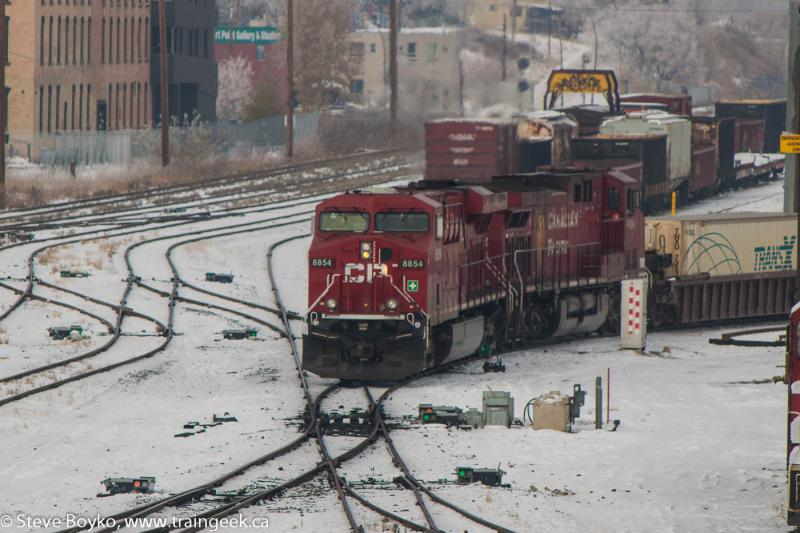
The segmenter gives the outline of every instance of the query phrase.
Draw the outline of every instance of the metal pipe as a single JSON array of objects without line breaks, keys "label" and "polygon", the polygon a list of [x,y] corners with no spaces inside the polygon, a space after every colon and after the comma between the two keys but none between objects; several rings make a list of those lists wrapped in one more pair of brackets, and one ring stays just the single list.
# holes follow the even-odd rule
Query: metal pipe
[{"label": "metal pipe", "polygon": [[598,430],[602,429],[603,425],[602,419],[603,409],[603,398],[602,381],[602,377],[597,377],[595,385],[595,396],[596,400],[595,413],[595,428]]}]

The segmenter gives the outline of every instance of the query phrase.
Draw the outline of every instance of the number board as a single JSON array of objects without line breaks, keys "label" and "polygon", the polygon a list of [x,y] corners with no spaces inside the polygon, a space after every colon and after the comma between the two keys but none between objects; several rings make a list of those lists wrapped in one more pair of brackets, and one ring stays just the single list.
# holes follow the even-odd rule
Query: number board
[{"label": "number board", "polygon": [[335,266],[335,260],[331,258],[311,258],[310,261],[311,267],[318,268],[330,268]]},{"label": "number board", "polygon": [[400,264],[401,268],[410,269],[420,269],[425,268],[425,260],[419,260],[403,259]]}]

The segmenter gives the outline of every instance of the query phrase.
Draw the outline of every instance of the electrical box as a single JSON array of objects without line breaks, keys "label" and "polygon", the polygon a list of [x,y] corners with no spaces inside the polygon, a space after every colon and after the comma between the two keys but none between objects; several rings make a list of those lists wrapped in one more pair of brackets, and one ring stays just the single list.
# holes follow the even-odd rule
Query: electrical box
[{"label": "electrical box", "polygon": [[223,336],[225,339],[236,340],[241,340],[251,338],[258,338],[258,331],[254,329],[244,329],[240,330],[223,330]]},{"label": "electrical box", "polygon": [[500,469],[483,469],[468,467],[458,467],[456,470],[458,484],[469,484],[479,482],[488,486],[502,486],[502,477],[506,472]]},{"label": "electrical box", "polygon": [[565,432],[570,430],[570,398],[562,394],[558,391],[552,391],[531,402],[533,425],[534,430],[548,429]]},{"label": "electrical box", "polygon": [[233,283],[234,278],[233,274],[232,274],[205,273],[205,280],[209,282],[224,283],[228,284]]},{"label": "electrical box", "polygon": [[509,392],[497,391],[483,391],[483,407],[484,425],[496,425],[510,427],[514,417],[514,410],[513,399]]},{"label": "electrical box", "polygon": [[108,478],[100,482],[106,487],[107,494],[141,493],[146,494],[154,492],[155,489],[156,477],[141,477],[139,478]]},{"label": "electrical box", "polygon": [[621,337],[620,341],[622,349],[643,350],[646,344],[647,322],[647,294],[648,284],[645,278],[622,280],[621,302],[620,333]]},{"label": "electrical box", "polygon": [[459,425],[462,420],[462,409],[452,406],[434,406],[430,404],[421,404],[418,406],[419,412],[419,420],[424,424],[434,424]]}]

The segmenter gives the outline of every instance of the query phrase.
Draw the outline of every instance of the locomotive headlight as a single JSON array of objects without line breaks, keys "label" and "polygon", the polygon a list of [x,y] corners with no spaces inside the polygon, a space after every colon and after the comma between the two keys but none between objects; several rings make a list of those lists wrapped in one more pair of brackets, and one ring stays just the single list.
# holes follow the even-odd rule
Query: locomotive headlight
[{"label": "locomotive headlight", "polygon": [[397,300],[393,299],[389,299],[386,303],[387,310],[394,311],[398,308],[398,304]]},{"label": "locomotive headlight", "polygon": [[365,260],[369,260],[371,258],[372,252],[372,248],[371,243],[367,242],[362,242],[361,245],[361,258]]},{"label": "locomotive headlight", "polygon": [[336,299],[334,298],[330,298],[326,301],[326,305],[330,310],[334,310],[337,307],[338,303]]}]

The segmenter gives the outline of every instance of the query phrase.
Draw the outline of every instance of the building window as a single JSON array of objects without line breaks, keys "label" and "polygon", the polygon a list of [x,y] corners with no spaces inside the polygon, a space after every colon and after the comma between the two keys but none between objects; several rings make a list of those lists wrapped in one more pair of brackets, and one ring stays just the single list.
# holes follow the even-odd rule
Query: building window
[{"label": "building window", "polygon": [[92,85],[87,83],[86,100],[86,129],[91,131],[91,101]]},{"label": "building window", "polygon": [[437,59],[437,44],[435,43],[428,43],[427,46],[427,61],[430,62],[435,62]]},{"label": "building window", "polygon": [[[109,49],[108,56],[108,62],[113,64],[113,46],[114,40],[113,42],[114,36],[113,38],[114,30],[114,19],[109,17],[109,32],[108,51]],[[110,108],[110,102],[109,105]]]},{"label": "building window", "polygon": [[210,47],[209,45],[210,43],[210,30],[208,29],[204,29],[204,55],[205,59],[210,59],[209,51]]},{"label": "building window", "polygon": [[364,93],[364,79],[354,79],[356,80],[351,80],[350,89],[351,94],[355,94],[360,95]]},{"label": "building window", "polygon": [[141,82],[137,82],[136,85],[136,127],[137,129],[141,128]]},{"label": "building window", "polygon": [[127,17],[124,21],[123,40],[123,54],[122,58],[123,63],[128,63],[128,22]]},{"label": "building window", "polygon": [[40,65],[44,66],[45,62],[45,38],[46,20],[44,16],[41,17],[40,42]]},{"label": "building window", "polygon": [[117,18],[116,31],[116,40],[115,44],[116,50],[116,64],[120,64],[121,55],[120,48],[120,43],[121,25],[119,16]]},{"label": "building window", "polygon": [[79,92],[79,102],[78,125],[78,129],[83,131],[83,125],[84,93],[84,85],[80,83]]},{"label": "building window", "polygon": [[64,64],[69,66],[70,61],[69,56],[70,58],[70,17],[65,17],[65,28],[64,26],[65,31],[64,52]]},{"label": "building window", "polygon": [[131,17],[130,22],[130,63],[135,63],[135,35],[134,31],[135,25],[135,21],[134,17]]},{"label": "building window", "polygon": [[372,53],[376,53],[377,49],[377,45],[375,43],[371,43],[370,46],[370,52]]},{"label": "building window", "polygon": [[[56,57],[57,65],[61,65],[62,49],[62,20],[60,15],[57,20],[57,52]],[[56,128],[57,126],[57,121],[56,122]]]},{"label": "building window", "polygon": [[112,97],[113,95],[113,88],[110,83],[108,86],[108,104],[106,116],[106,129],[110,130],[112,126],[113,109],[114,109],[113,105],[115,102]]},{"label": "building window", "polygon": [[350,45],[350,58],[357,60],[363,57],[365,48],[365,43],[361,42],[351,42]]},{"label": "building window", "polygon": [[[88,27],[87,28],[87,64],[91,65],[92,61],[92,17],[90,16],[87,20]],[[102,42],[101,45],[102,48]]]},{"label": "building window", "polygon": [[[77,64],[77,17],[73,17],[73,28],[72,51],[72,61],[73,65]],[[81,46],[83,45],[82,39],[81,41]],[[81,47],[81,53],[84,52]],[[80,35],[83,37],[83,34]]]},{"label": "building window", "polygon": [[410,42],[407,46],[407,55],[408,59],[412,61],[416,59],[416,43],[414,42]]},{"label": "building window", "polygon": [[70,124],[70,128],[75,131],[76,121],[75,105],[76,101],[76,87],[73,83],[71,90],[71,107]]},{"label": "building window", "polygon": [[[106,21],[104,16],[101,21],[101,64],[105,64],[105,51],[106,41],[105,37],[106,33]],[[91,42],[90,45],[91,47]]]},{"label": "building window", "polygon": [[51,134],[52,128],[52,87],[50,84],[48,87],[47,110],[47,132]]},{"label": "building window", "polygon": [[[144,27],[145,28],[144,35],[144,48],[145,52],[144,56],[145,62],[149,62],[150,50],[148,45],[149,29],[149,18],[146,17]],[[145,101],[147,100],[145,97]]]},{"label": "building window", "polygon": [[44,87],[40,85],[39,90],[39,128],[38,126],[39,133],[43,133],[44,123]]},{"label": "building window", "polygon": [[[86,45],[85,34],[85,21],[84,17],[81,17],[81,37],[80,39],[81,43],[80,60],[80,64],[84,64],[85,60],[85,49]],[[91,45],[91,41],[87,44]]]},{"label": "building window", "polygon": [[144,124],[147,125],[148,123],[148,111],[149,91],[149,87],[148,82],[145,82],[144,89],[144,99],[143,97],[144,105],[144,113],[143,111],[144,119]]},{"label": "building window", "polygon": [[53,30],[54,20],[51,15],[49,19],[48,38],[48,66],[53,64],[52,58],[53,60],[53,49],[52,45],[53,39]]},{"label": "building window", "polygon": [[60,96],[61,96],[60,85],[56,85],[55,108],[55,128],[56,132],[59,128],[60,118],[60,107],[61,103]]},{"label": "building window", "polygon": [[135,125],[134,105],[135,103],[135,82],[130,82],[130,96],[129,121],[129,125],[132,129]]},{"label": "building window", "polygon": [[264,62],[265,60],[265,53],[266,49],[265,45],[257,45],[256,50],[256,58],[258,62]]},{"label": "building window", "polygon": [[142,20],[140,16],[137,22],[137,61],[141,63],[142,57]]}]

